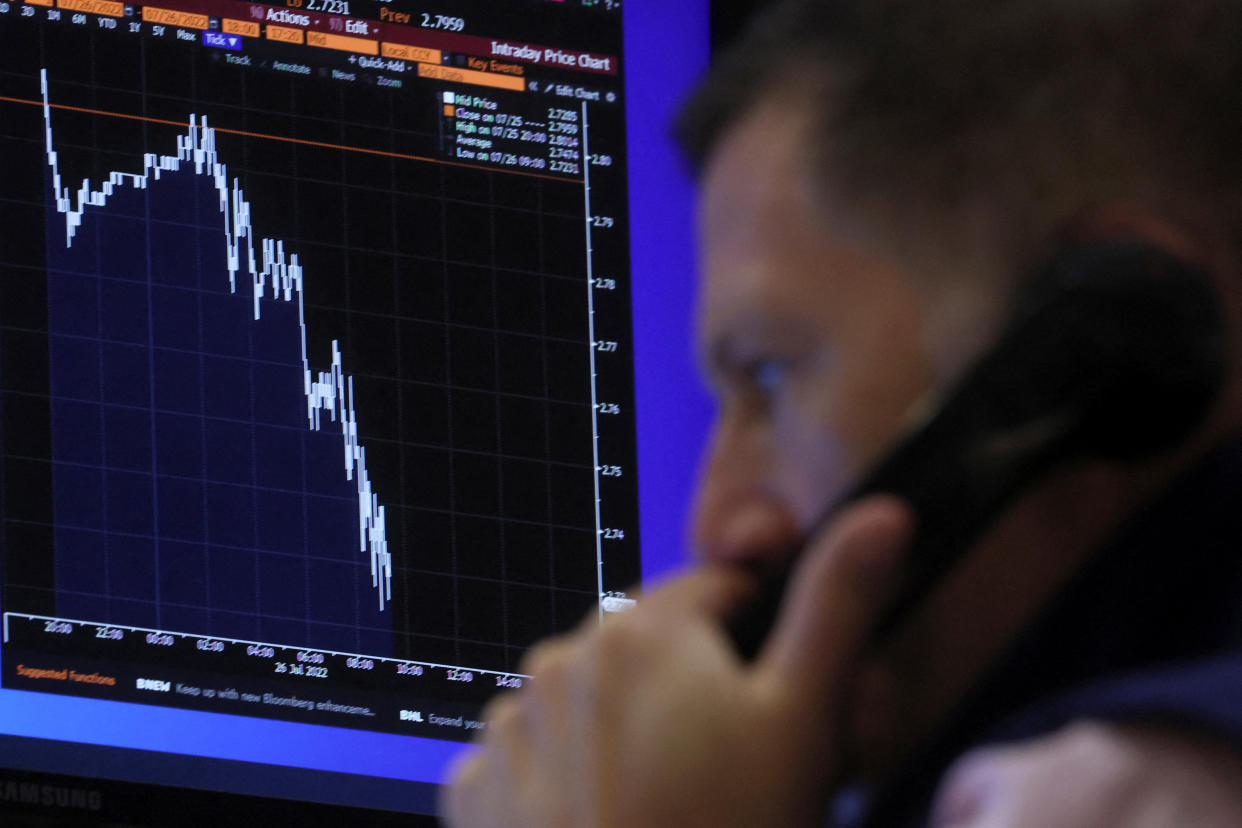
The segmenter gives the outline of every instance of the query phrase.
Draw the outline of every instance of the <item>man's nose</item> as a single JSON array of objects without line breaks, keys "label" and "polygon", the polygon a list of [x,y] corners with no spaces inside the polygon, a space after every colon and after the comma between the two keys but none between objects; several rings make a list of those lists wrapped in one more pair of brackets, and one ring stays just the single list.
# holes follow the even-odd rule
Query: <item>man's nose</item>
[{"label": "man's nose", "polygon": [[718,433],[700,485],[694,524],[695,557],[704,562],[730,563],[765,569],[783,561],[790,554],[798,538],[798,525],[788,505],[773,487],[771,477],[771,458],[749,441],[727,439],[727,435]]}]

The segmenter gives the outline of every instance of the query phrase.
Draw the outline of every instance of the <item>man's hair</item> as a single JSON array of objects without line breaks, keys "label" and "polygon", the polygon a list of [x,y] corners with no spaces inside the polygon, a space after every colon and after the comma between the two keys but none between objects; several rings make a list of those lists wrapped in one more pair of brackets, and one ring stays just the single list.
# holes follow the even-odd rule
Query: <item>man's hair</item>
[{"label": "man's hair", "polygon": [[[892,214],[904,206],[950,210],[982,195],[1022,222],[1049,225],[1085,202],[1153,197],[1195,202],[1238,239],[1242,215],[1242,0],[788,0],[759,13],[743,40],[720,60],[683,111],[676,130],[687,157],[700,170],[721,137],[760,101],[772,98],[809,111],[808,174],[820,176],[833,194]],[[1022,234],[1047,232],[1047,227],[1024,227]]]}]

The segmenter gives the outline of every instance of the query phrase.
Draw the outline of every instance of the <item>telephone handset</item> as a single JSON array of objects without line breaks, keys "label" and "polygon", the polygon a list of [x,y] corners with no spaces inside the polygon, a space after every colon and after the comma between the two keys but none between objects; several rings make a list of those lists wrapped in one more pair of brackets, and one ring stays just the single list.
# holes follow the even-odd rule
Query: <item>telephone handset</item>
[{"label": "telephone handset", "polygon": [[[1015,495],[1055,464],[1078,457],[1134,462],[1175,446],[1203,420],[1220,391],[1225,373],[1224,324],[1212,284],[1203,272],[1158,247],[1126,239],[1108,239],[1063,248],[1024,282],[1003,332],[919,424],[909,432],[843,497],[829,507],[806,535],[810,539],[848,503],[873,493],[894,493],[914,507],[915,529],[896,594],[880,615],[872,635],[881,639],[923,597]],[[789,569],[766,584],[759,597],[734,618],[729,628],[740,653],[752,658],[768,634],[780,604]]]}]

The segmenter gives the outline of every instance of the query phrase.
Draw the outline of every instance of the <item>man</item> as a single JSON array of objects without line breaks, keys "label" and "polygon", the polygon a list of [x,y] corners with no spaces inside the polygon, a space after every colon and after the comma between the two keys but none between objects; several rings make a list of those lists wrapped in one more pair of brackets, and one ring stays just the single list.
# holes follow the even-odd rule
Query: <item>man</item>
[{"label": "man", "polygon": [[1172,451],[1130,465],[1086,460],[1061,465],[1021,494],[890,636],[873,643],[869,632],[897,577],[914,517],[892,497],[861,501],[811,538],[769,639],[753,662],[741,661],[724,630],[728,620],[754,593],[757,572],[776,567],[824,508],[901,433],[917,400],[950,384],[994,337],[1022,275],[1065,245],[1117,237],[1149,244],[1201,266],[1219,291],[1233,351],[1242,328],[1239,194],[1242,190],[1242,4],[1225,0],[941,0],[926,2],[804,0],[771,11],[749,42],[717,69],[688,111],[683,132],[702,173],[700,347],[721,408],[699,498],[694,540],[702,565],[614,622],[541,646],[529,658],[530,688],[496,703],[483,748],[460,767],[445,807],[454,825],[803,825],[868,823],[879,825],[1242,825],[1242,523],[1233,504],[1242,486],[1242,457],[1233,441],[1242,423],[1242,369],[1231,355],[1226,386],[1206,421]]}]

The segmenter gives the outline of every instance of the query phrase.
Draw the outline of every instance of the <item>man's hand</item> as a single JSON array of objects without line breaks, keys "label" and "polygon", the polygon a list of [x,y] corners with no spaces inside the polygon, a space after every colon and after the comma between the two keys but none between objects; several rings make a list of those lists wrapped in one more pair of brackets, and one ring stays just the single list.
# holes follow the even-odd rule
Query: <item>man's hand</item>
[{"label": "man's hand", "polygon": [[938,828],[1094,828],[1098,826],[1123,826],[1127,828],[1166,828],[1173,825],[1200,828],[1228,828],[1242,824],[1242,759],[1219,744],[1163,729],[1080,722],[1042,739],[1007,747],[982,749],[963,757],[945,779],[938,796],[933,823]]},{"label": "man's hand", "polygon": [[724,631],[724,621],[753,590],[753,578],[726,567],[703,567],[644,598],[632,612],[533,649],[523,669],[534,677],[527,687],[494,703],[488,711],[489,728],[480,748],[459,766],[442,808],[452,826],[559,826],[810,825],[822,819],[826,782],[837,768],[836,734],[855,664],[911,526],[908,512],[892,499],[874,498],[850,508],[817,540],[797,567],[773,634],[753,664],[740,661]]}]

